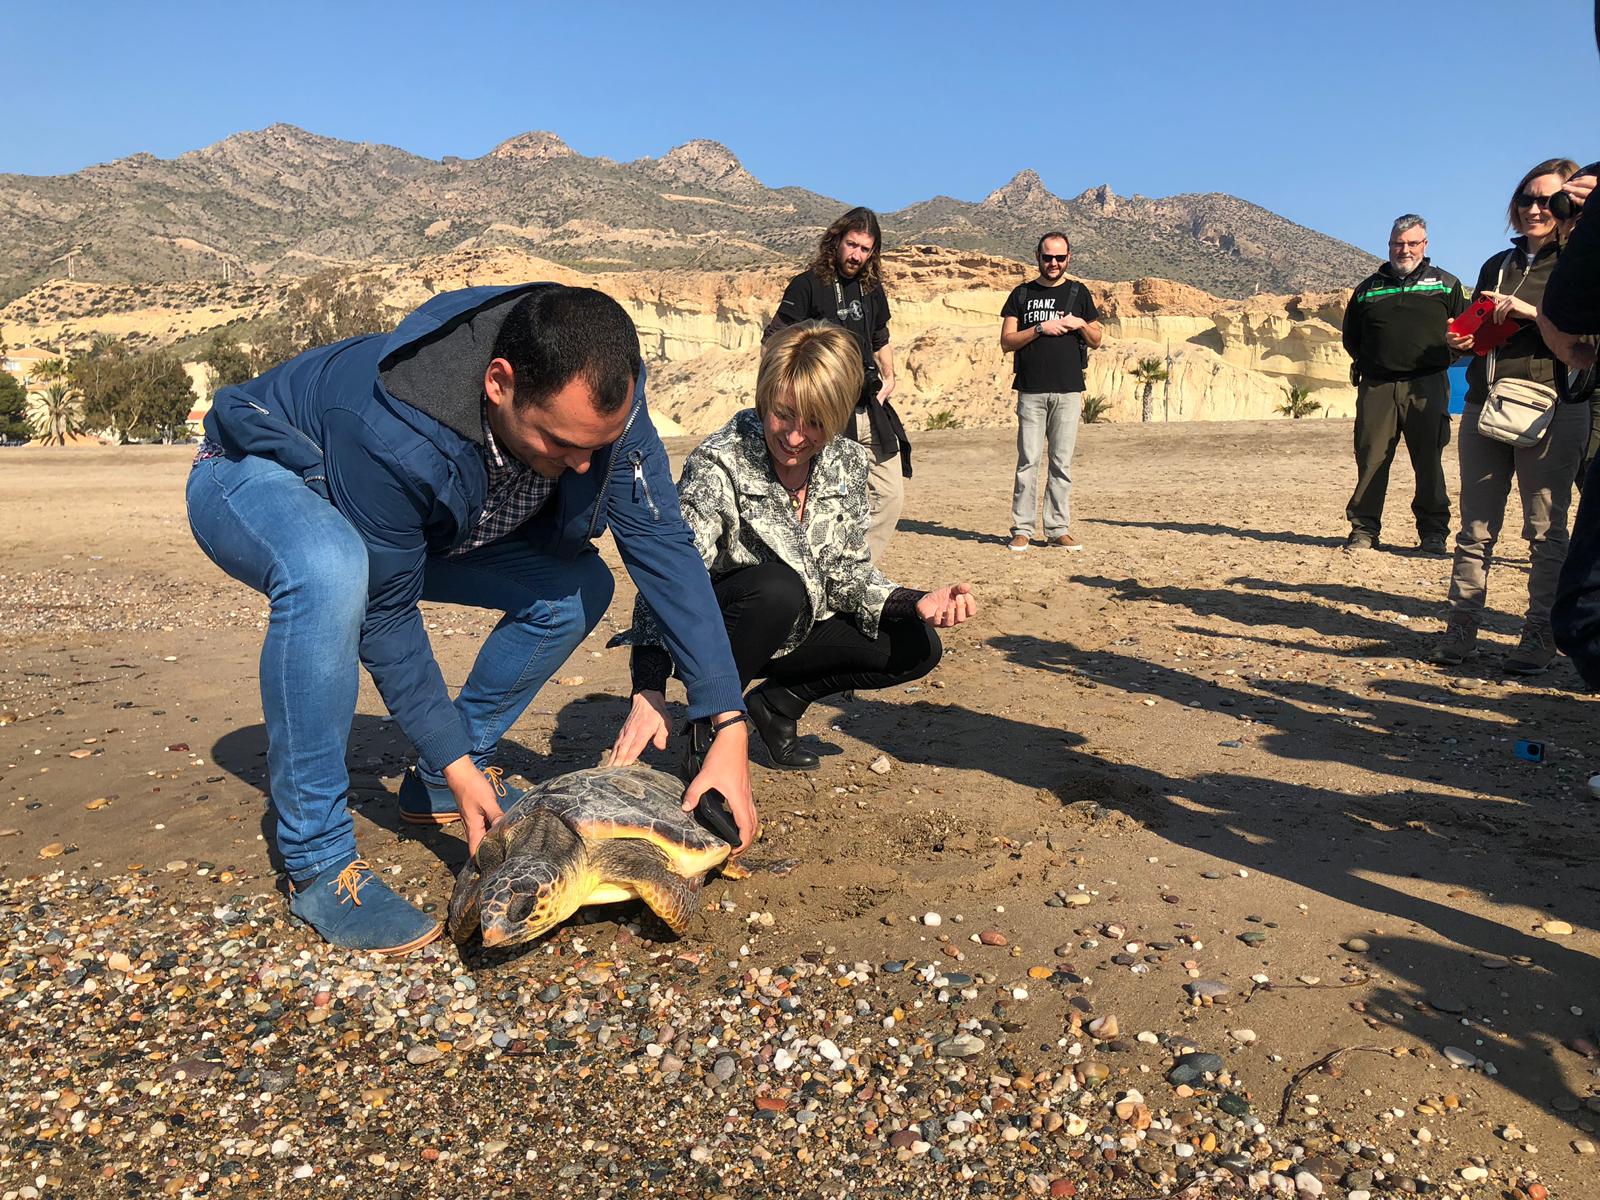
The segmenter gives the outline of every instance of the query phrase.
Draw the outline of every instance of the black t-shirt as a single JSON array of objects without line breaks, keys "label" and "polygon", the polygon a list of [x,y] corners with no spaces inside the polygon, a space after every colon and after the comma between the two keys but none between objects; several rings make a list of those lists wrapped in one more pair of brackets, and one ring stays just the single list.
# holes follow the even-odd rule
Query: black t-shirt
[{"label": "black t-shirt", "polygon": [[829,283],[808,271],[794,277],[788,285],[768,331],[772,332],[802,321],[820,319],[839,325],[851,332],[861,347],[869,379],[875,377],[876,369],[873,353],[889,343],[888,323],[890,318],[889,302],[881,284],[863,297],[860,277]]},{"label": "black t-shirt", "polygon": [[[1080,392],[1084,390],[1087,347],[1080,330],[1058,336],[1040,336],[1014,353],[1014,389],[1024,392]],[[1099,321],[1098,310],[1086,287],[1076,280],[1065,279],[1058,285],[1050,288],[1032,280],[1011,292],[1002,310],[1002,317],[1015,317],[1019,331],[1062,316],[1075,315],[1087,322]]]}]

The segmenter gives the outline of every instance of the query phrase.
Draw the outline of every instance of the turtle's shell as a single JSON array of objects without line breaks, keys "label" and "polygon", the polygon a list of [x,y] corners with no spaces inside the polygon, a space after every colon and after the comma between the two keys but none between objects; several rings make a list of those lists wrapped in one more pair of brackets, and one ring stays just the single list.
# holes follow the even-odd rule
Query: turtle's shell
[{"label": "turtle's shell", "polygon": [[526,792],[503,816],[507,841],[515,844],[514,826],[539,807],[555,812],[589,844],[616,838],[647,839],[665,855],[673,872],[685,877],[702,874],[727,859],[729,844],[700,826],[681,807],[684,785],[675,777],[642,765],[589,769],[562,775]]}]

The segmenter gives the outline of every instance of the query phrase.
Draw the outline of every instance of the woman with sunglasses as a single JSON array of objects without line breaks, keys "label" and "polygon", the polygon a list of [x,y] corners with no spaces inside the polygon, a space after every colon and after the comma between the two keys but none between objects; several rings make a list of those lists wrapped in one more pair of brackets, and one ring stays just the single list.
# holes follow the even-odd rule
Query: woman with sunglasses
[{"label": "woman with sunglasses", "polygon": [[[1485,604],[1488,574],[1513,479],[1517,485],[1523,508],[1523,537],[1528,541],[1531,564],[1528,601],[1520,642],[1502,664],[1507,673],[1531,676],[1545,671],[1556,655],[1550,624],[1551,609],[1568,541],[1568,514],[1574,478],[1589,432],[1589,401],[1567,395],[1564,369],[1543,339],[1535,322],[1543,291],[1559,255],[1561,227],[1549,204],[1579,167],[1569,158],[1552,158],[1530,168],[1514,191],[1508,210],[1513,249],[1490,256],[1480,270],[1474,296],[1494,301],[1493,321],[1515,321],[1516,332],[1488,356],[1474,356],[1467,369],[1468,389],[1458,442],[1461,482],[1460,517],[1449,597],[1451,611],[1446,630],[1428,657],[1440,665],[1458,665],[1473,653]],[[1480,433],[1478,426],[1491,381],[1519,378],[1555,388],[1563,395],[1542,438],[1533,445],[1519,448]],[[1457,354],[1474,351],[1474,337],[1449,333],[1446,340]]]}]

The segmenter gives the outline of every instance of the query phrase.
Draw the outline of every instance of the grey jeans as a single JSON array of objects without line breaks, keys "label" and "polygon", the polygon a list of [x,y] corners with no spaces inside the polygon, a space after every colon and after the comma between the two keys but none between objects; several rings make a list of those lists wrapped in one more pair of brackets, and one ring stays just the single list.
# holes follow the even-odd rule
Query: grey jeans
[{"label": "grey jeans", "polygon": [[1032,538],[1038,511],[1038,474],[1048,441],[1048,476],[1044,500],[1043,529],[1046,540],[1069,532],[1071,476],[1071,463],[1082,410],[1082,393],[1032,393],[1018,391],[1017,396],[1018,429],[1016,474],[1013,495],[1012,534]]},{"label": "grey jeans", "polygon": [[1544,437],[1532,447],[1519,448],[1481,435],[1476,428],[1482,405],[1468,405],[1463,413],[1458,440],[1461,482],[1460,506],[1461,528],[1457,538],[1449,597],[1453,618],[1476,625],[1484,607],[1493,549],[1502,527],[1512,479],[1516,480],[1524,515],[1522,537],[1528,541],[1531,562],[1526,623],[1547,628],[1568,541],[1568,513],[1577,465],[1582,459],[1589,435],[1591,415],[1589,403],[1561,403]]}]

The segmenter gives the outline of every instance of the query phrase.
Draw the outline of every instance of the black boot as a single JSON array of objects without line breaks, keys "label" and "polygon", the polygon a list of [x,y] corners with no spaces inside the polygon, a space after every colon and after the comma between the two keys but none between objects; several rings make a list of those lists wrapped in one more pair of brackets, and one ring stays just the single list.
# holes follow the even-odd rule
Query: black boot
[{"label": "black boot", "polygon": [[816,755],[800,747],[798,743],[797,721],[808,703],[787,689],[767,684],[750,692],[745,698],[749,718],[766,747],[772,765],[781,769],[810,771],[816,769],[821,761]]}]

